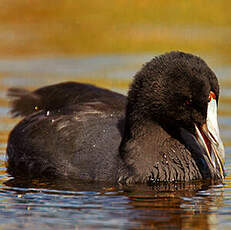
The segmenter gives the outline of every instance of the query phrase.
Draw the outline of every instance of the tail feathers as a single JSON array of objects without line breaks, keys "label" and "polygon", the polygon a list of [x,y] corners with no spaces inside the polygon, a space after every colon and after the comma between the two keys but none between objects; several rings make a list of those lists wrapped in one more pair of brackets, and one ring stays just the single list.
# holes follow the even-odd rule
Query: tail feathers
[{"label": "tail feathers", "polygon": [[41,100],[39,95],[33,92],[28,91],[28,90],[17,88],[10,88],[7,95],[10,99],[11,106],[11,110],[10,111],[13,117],[22,116],[27,116],[40,109]]}]

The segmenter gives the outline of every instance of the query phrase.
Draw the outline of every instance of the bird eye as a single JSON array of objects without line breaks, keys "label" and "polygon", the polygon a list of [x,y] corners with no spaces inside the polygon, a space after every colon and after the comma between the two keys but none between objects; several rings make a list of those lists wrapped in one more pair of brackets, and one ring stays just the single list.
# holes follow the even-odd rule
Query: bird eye
[{"label": "bird eye", "polygon": [[189,100],[188,98],[185,102],[186,105],[191,105],[192,101],[191,97]]},{"label": "bird eye", "polygon": [[185,104],[188,105],[190,105],[190,101],[188,100],[186,100]]},{"label": "bird eye", "polygon": [[214,92],[212,91],[210,91],[208,99],[208,103],[209,102],[213,99],[216,100],[216,96]]}]

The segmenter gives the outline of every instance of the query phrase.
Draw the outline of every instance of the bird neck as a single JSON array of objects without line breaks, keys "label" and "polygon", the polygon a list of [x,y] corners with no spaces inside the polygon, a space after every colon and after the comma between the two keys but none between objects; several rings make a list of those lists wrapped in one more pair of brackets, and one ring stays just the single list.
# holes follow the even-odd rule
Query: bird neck
[{"label": "bird neck", "polygon": [[[130,123],[128,118],[125,123],[125,126],[123,138],[120,145],[120,154],[123,160],[134,158],[133,159],[139,158],[143,159],[143,155],[153,154],[157,153],[159,149],[166,140],[167,139],[171,138],[171,136],[157,123],[148,119],[137,120],[135,123],[134,121]],[[131,156],[135,154],[135,158]]]},{"label": "bird neck", "polygon": [[121,143],[120,148],[120,156],[125,164],[127,168],[128,173],[126,177],[133,182],[149,182],[149,178],[153,171],[154,166],[159,163],[164,156],[164,149],[168,143],[171,138],[169,134],[158,124],[147,120],[143,121],[137,126],[133,126],[129,129],[125,131],[125,135]]}]

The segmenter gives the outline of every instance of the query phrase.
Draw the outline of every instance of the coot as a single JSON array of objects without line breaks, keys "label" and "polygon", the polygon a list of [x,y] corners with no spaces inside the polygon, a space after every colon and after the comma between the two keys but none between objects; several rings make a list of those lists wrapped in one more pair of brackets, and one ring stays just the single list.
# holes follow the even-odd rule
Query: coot
[{"label": "coot", "polygon": [[18,89],[9,89],[9,95],[13,97],[12,106],[12,113],[16,116],[21,115],[26,117],[10,132],[7,149],[8,161],[8,172],[15,177],[65,177],[77,180],[98,181],[127,184],[132,183],[154,183],[158,181],[187,181],[201,179],[223,179],[224,148],[219,135],[217,120],[217,108],[219,96],[219,88],[218,81],[214,73],[201,58],[182,52],[174,51],[153,58],[150,62],[146,63],[139,72],[135,75],[127,97],[117,93],[90,85],[70,82],[45,87],[32,92]]}]

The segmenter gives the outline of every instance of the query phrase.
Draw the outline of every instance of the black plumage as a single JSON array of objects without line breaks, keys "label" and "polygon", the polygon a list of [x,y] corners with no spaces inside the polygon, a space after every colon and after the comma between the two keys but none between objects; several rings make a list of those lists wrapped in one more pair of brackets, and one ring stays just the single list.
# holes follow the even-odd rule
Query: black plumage
[{"label": "black plumage", "polygon": [[16,177],[20,176],[33,177],[69,177],[78,180],[101,181],[116,183],[153,183],[157,181],[188,181],[198,179],[222,179],[222,173],[211,162],[207,155],[201,153],[201,149],[190,139],[188,144],[182,136],[182,128],[195,136],[195,123],[199,126],[206,122],[209,92],[214,92],[218,102],[219,94],[219,87],[217,79],[214,73],[200,57],[181,52],[171,52],[156,57],[149,62],[135,75],[127,97],[114,92],[90,85],[70,82],[46,87],[30,92],[17,89],[9,89],[9,96],[14,96],[12,114],[26,116],[12,131],[9,137],[7,150],[8,158],[8,172]]}]

